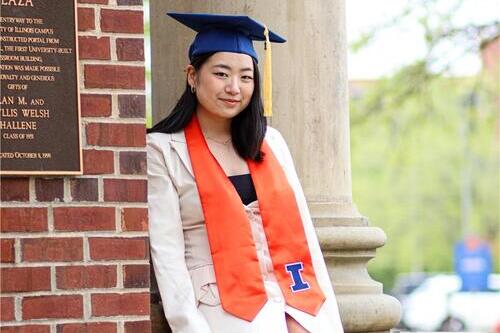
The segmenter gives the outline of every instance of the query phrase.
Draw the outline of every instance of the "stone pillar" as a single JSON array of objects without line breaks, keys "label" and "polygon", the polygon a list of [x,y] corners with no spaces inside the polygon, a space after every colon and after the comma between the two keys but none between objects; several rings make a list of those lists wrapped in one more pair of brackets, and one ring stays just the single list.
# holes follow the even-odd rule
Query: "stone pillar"
[{"label": "stone pillar", "polygon": [[[182,91],[184,83],[182,69],[187,62],[186,49],[195,34],[164,16],[166,11],[229,13],[227,14],[245,13],[259,20],[289,40],[286,44],[273,44],[273,95],[274,114],[270,124],[280,130],[290,147],[311,211],[339,304],[343,325],[347,332],[364,332],[387,331],[397,324],[400,314],[400,307],[398,301],[382,293],[382,285],[369,277],[366,267],[367,262],[375,256],[375,250],[385,243],[386,237],[382,229],[368,226],[368,220],[357,211],[352,199],[346,54],[345,7],[344,0],[330,1],[325,0],[287,1],[283,0],[271,2],[260,0],[231,2],[227,1],[189,1],[181,0],[164,2],[157,0],[152,2],[153,100],[154,122],[164,117]],[[261,56],[263,47],[257,42],[253,44]]]}]

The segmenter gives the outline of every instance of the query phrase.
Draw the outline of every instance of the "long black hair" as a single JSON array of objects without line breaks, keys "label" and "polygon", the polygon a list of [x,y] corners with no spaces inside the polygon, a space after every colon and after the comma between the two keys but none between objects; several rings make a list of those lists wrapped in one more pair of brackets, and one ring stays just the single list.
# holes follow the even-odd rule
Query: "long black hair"
[{"label": "long black hair", "polygon": [[[262,161],[264,155],[260,150],[266,132],[267,124],[266,118],[263,115],[263,107],[260,89],[260,77],[257,62],[252,58],[254,67],[254,91],[248,106],[231,120],[231,132],[232,142],[238,154],[244,159],[251,159],[257,161]],[[195,93],[191,92],[190,85],[186,82],[185,90],[169,115],[146,132],[151,133],[155,132],[168,133],[172,133],[177,132],[185,128],[190,121],[196,110],[198,103]],[[214,53],[207,53],[196,57],[190,62],[197,72],[201,67]]]}]

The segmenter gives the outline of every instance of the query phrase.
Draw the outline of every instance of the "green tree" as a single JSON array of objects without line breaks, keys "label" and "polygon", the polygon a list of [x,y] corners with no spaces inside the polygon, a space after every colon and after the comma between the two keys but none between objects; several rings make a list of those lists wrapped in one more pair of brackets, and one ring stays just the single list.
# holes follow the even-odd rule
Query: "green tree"
[{"label": "green tree", "polygon": [[485,75],[463,78],[450,78],[449,73],[456,60],[442,55],[442,45],[453,43],[464,53],[479,52],[481,43],[498,36],[500,29],[499,21],[478,25],[457,25],[455,16],[465,1],[455,1],[450,8],[442,9],[443,1],[411,1],[401,14],[363,36],[352,46],[356,50],[363,48],[383,29],[396,26],[408,20],[415,20],[423,32],[426,44],[426,54],[420,59],[399,69],[394,75],[357,85],[363,92],[351,100],[353,187],[354,199],[362,213],[368,216],[374,225],[381,226],[388,235],[388,241],[370,267],[370,272],[387,287],[391,287],[397,273],[411,271],[451,271],[453,267],[453,244],[467,233],[474,233],[489,241],[493,249],[496,271],[500,268],[499,209],[499,165],[500,155],[499,144],[498,81],[491,82]]}]

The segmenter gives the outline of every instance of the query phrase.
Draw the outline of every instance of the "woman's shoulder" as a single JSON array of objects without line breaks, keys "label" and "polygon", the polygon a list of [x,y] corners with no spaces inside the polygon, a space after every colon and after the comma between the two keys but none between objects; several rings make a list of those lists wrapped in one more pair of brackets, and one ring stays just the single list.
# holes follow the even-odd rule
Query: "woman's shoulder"
[{"label": "woman's shoulder", "polygon": [[282,165],[289,163],[288,157],[289,153],[288,147],[281,133],[276,129],[268,125],[265,138],[267,142],[271,148],[273,152]]},{"label": "woman's shoulder", "polygon": [[147,142],[170,141],[168,140],[171,140],[171,135],[170,133],[154,132],[149,132],[151,133],[147,133],[146,138]]},{"label": "woman's shoulder", "polygon": [[273,127],[269,126],[267,126],[267,128],[265,138],[270,144],[281,145],[286,144],[282,135],[278,130]]},{"label": "woman's shoulder", "polygon": [[184,130],[172,133],[154,132],[148,133],[146,137],[146,140],[148,144],[168,144],[173,141],[184,142],[185,142]]},{"label": "woman's shoulder", "polygon": [[152,132],[147,134],[146,138],[146,142],[147,152],[148,158],[153,158],[156,156],[162,156],[164,160],[172,159],[172,147],[176,146],[176,142],[181,142],[180,145],[185,144],[185,138],[183,130],[178,132],[174,133]]},{"label": "woman's shoulder", "polygon": [[275,139],[279,137],[281,137],[281,133],[275,128],[270,126],[267,126],[265,138],[268,139]]}]

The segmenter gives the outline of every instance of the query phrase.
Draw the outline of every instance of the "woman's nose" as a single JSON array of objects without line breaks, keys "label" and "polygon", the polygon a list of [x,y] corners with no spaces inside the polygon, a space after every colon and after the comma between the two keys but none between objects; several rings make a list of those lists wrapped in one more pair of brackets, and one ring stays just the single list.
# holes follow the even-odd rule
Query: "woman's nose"
[{"label": "woman's nose", "polygon": [[226,92],[234,95],[239,93],[240,91],[240,87],[238,78],[234,77],[232,77],[226,86]]}]

